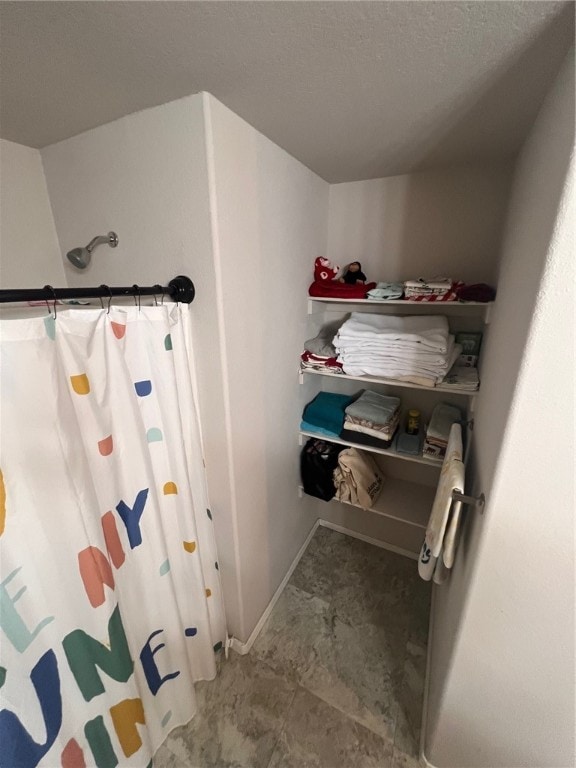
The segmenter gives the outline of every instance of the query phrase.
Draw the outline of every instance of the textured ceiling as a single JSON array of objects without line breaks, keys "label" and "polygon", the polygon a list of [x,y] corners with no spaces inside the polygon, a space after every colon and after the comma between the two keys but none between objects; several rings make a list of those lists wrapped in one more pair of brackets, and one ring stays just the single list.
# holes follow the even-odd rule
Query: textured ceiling
[{"label": "textured ceiling", "polygon": [[505,2],[321,2],[0,2],[0,136],[33,147],[45,146],[130,113],[205,89],[329,182],[393,175],[427,167],[508,157],[517,151],[574,36],[574,3],[526,1]]}]

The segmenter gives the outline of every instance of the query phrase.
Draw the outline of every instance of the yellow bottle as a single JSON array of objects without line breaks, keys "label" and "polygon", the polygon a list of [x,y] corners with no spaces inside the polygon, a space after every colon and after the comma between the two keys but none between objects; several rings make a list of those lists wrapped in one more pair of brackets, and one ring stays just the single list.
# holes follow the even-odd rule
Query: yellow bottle
[{"label": "yellow bottle", "polygon": [[421,415],[419,410],[414,409],[408,410],[407,419],[407,426],[406,430],[407,434],[413,435],[417,435],[419,433],[420,425],[420,419]]}]

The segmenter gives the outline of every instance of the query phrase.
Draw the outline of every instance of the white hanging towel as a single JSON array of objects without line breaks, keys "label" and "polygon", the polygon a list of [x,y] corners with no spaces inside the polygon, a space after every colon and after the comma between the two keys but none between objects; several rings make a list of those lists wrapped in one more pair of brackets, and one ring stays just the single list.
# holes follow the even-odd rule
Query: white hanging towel
[{"label": "white hanging towel", "polygon": [[[455,490],[464,493],[464,471],[461,425],[455,422],[451,428],[445,457],[442,467],[438,486],[420,555],[418,569],[421,577],[428,582],[433,576],[436,583],[442,583],[447,575],[444,571],[444,567],[451,568],[454,559],[455,543],[460,518],[461,502],[453,502],[451,493]],[[452,509],[452,518],[449,517]]]}]

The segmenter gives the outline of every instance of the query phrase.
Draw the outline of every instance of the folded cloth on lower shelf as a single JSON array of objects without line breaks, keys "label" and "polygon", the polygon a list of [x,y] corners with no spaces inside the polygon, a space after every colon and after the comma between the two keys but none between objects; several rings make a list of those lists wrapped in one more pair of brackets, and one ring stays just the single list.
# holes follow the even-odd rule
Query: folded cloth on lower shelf
[{"label": "folded cloth on lower shelf", "polygon": [[306,351],[304,351],[301,356],[301,362],[300,366],[302,370],[310,369],[314,370],[325,371],[331,373],[343,373],[342,364],[337,361],[336,357],[328,357],[322,356]]},{"label": "folded cloth on lower shelf", "polygon": [[316,337],[306,340],[304,344],[304,350],[318,356],[327,357],[336,357],[336,352],[332,343],[333,333],[329,332],[325,332],[323,333],[319,333]]},{"label": "folded cloth on lower shelf", "polygon": [[328,438],[339,438],[341,434],[339,434],[302,420],[300,424],[300,430],[304,432],[312,432],[320,436]]},{"label": "folded cloth on lower shelf", "polygon": [[453,490],[464,494],[464,469],[461,425],[456,423],[451,426],[447,449],[433,506],[419,558],[418,569],[420,576],[427,581],[433,578],[437,583],[441,583],[447,576],[447,570],[453,565],[460,515],[461,503],[452,499]]},{"label": "folded cloth on lower shelf", "polygon": [[367,299],[374,301],[382,301],[393,300],[402,298],[404,289],[403,284],[401,283],[378,282],[375,288],[367,292]]},{"label": "folded cloth on lower shelf", "polygon": [[345,410],[346,415],[360,423],[363,421],[370,422],[370,426],[380,425],[384,427],[392,421],[397,414],[399,410],[401,402],[398,397],[388,396],[369,390],[364,390],[355,401],[347,406]]},{"label": "folded cloth on lower shelf", "polygon": [[354,398],[350,396],[327,392],[320,392],[305,408],[302,417],[304,421],[333,433],[340,434],[343,426],[345,415],[345,408],[352,402]]},{"label": "folded cloth on lower shelf", "polygon": [[346,423],[340,434],[340,438],[350,443],[368,446],[385,450],[390,448],[393,443],[393,436],[389,439],[378,438],[363,432],[353,431],[346,428]]},{"label": "folded cloth on lower shelf", "polygon": [[432,298],[436,299],[446,297],[451,291],[453,284],[451,278],[437,277],[427,281],[421,278],[414,280],[405,281],[404,286],[404,291],[406,299],[411,299]]},{"label": "folded cloth on lower shelf", "polygon": [[452,425],[456,422],[460,422],[462,418],[462,413],[458,407],[445,403],[439,403],[435,407],[432,413],[426,432],[424,444],[423,454],[429,457],[440,458],[444,456],[446,451]]},{"label": "folded cloth on lower shelf", "polygon": [[363,421],[360,422],[347,416],[345,418],[344,425],[344,429],[353,432],[361,433],[372,436],[381,440],[390,440],[393,436],[399,424],[399,414],[396,414],[392,419],[384,428],[378,425],[373,425],[369,422]]},{"label": "folded cloth on lower shelf", "polygon": [[441,383],[465,391],[476,391],[479,387],[480,382],[477,367],[469,367],[454,365],[444,378]]},{"label": "folded cloth on lower shelf", "polygon": [[377,499],[382,489],[384,477],[372,457],[354,448],[349,448],[342,451],[338,457],[338,465],[335,469],[333,474],[336,491],[335,495],[338,500],[359,506],[363,508],[371,508]]}]

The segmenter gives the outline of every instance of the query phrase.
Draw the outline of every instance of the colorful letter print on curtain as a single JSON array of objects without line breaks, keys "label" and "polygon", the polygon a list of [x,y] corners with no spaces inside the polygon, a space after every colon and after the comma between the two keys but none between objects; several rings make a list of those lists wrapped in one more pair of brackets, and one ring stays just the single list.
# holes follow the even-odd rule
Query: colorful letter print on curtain
[{"label": "colorful letter print on curtain", "polygon": [[3,371],[0,407],[3,413],[0,488],[0,598],[2,641],[0,645],[0,768],[112,768],[119,765],[145,768],[170,729],[196,714],[194,682],[215,677],[214,648],[221,647],[226,635],[218,572],[211,564],[206,574],[202,565],[218,561],[212,524],[205,512],[207,504],[198,427],[194,409],[184,324],[189,322],[188,307],[169,306],[101,310],[60,310],[54,334],[47,334],[43,319],[3,320],[0,337]]}]

